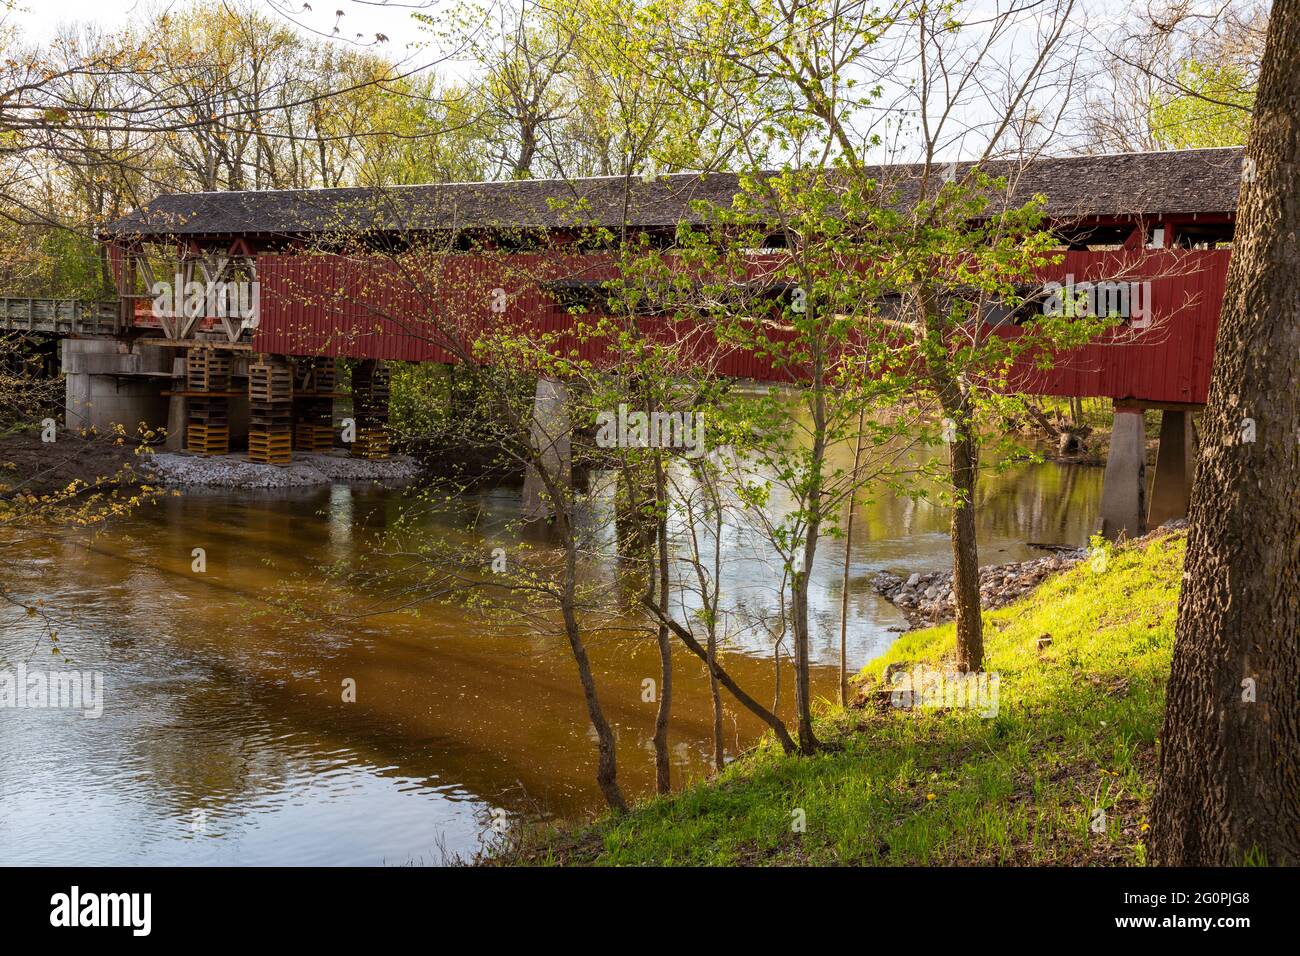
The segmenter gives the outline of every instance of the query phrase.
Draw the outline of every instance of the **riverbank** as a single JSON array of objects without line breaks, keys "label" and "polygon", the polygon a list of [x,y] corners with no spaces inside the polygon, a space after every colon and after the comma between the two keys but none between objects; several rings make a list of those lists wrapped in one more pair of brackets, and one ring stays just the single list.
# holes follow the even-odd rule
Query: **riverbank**
[{"label": "riverbank", "polygon": [[1157,533],[1052,577],[1030,595],[985,616],[986,668],[990,676],[980,708],[905,708],[892,679],[895,673],[917,674],[917,667],[943,672],[954,640],[951,624],[908,633],[858,675],[856,704],[846,709],[826,708],[817,725],[827,750],[810,758],[786,758],[770,739],[741,757],[715,778],[639,804],[628,814],[565,830],[526,830],[481,862],[488,864],[567,865],[991,865],[1138,865],[1145,861],[1142,843],[1156,772],[1156,738],[1161,728],[1185,542],[1184,533]]},{"label": "riverbank", "polygon": [[145,448],[138,455],[136,442],[119,441],[116,436],[88,434],[59,430],[51,443],[45,441],[39,428],[28,428],[11,432],[0,438],[0,485],[34,495],[46,495],[66,488],[74,481],[87,486],[100,488],[134,484],[146,480],[151,474],[147,467],[152,450]]}]

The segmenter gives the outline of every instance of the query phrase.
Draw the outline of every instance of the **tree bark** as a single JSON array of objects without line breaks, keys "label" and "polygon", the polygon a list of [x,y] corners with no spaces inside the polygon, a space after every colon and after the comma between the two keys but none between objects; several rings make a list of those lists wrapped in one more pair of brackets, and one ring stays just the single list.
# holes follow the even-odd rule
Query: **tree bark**
[{"label": "tree bark", "polygon": [[850,479],[850,490],[846,523],[845,550],[841,586],[841,608],[839,662],[839,695],[841,707],[848,707],[847,638],[847,618],[849,599],[849,579],[851,564],[851,551],[854,520],[854,503],[859,471],[861,467],[862,441],[862,432],[865,421],[865,410],[860,410],[855,445],[853,469]]},{"label": "tree bark", "polygon": [[621,814],[627,811],[626,801],[617,782],[616,743],[613,731],[605,717],[598,696],[593,673],[573,607],[565,606],[562,611],[566,632],[579,674],[589,718],[597,735],[598,746],[597,783],[608,806],[616,813]]},{"label": "tree bark", "polygon": [[1190,515],[1190,531],[1149,842],[1150,860],[1161,865],[1300,864],[1300,555],[1300,257],[1297,253],[1300,117],[1300,0],[1279,0],[1273,5],[1238,210],[1238,228],[1229,272]]},{"label": "tree bark", "polygon": [[[818,741],[813,730],[811,710],[810,661],[809,649],[810,639],[808,591],[808,570],[799,570],[792,575],[792,621],[794,633],[795,659],[795,698],[798,736],[801,752],[812,753],[818,748]],[[804,555],[814,554],[815,538],[810,537]]]},{"label": "tree bark", "polygon": [[717,674],[717,633],[720,592],[723,519],[721,505],[715,495],[713,588],[710,598],[710,612],[706,649],[713,722],[713,754],[715,769],[720,772],[725,766],[725,746],[723,734],[723,710]]},{"label": "tree bark", "polygon": [[955,621],[957,669],[967,673],[981,670],[983,663],[983,645],[981,607],[975,515],[975,497],[978,471],[973,424],[964,415],[958,422],[954,439],[950,444],[950,481],[957,497],[954,503],[950,535],[953,553],[953,591],[956,601]]},{"label": "tree bark", "polygon": [[810,644],[811,640],[810,611],[808,597],[809,579],[814,563],[821,527],[824,489],[823,469],[826,456],[827,409],[825,393],[824,344],[819,335],[814,348],[814,364],[812,380],[812,446],[810,452],[811,468],[806,495],[807,522],[803,539],[802,566],[793,571],[791,585],[791,617],[794,636],[795,680],[795,698],[798,735],[801,753],[810,754],[820,747],[813,728],[811,708]]},{"label": "tree bark", "polygon": [[723,710],[717,674],[717,643],[716,630],[711,627],[707,636],[706,655],[706,667],[708,671],[712,716],[713,761],[715,770],[720,771],[725,768],[725,745],[723,727]]},{"label": "tree bark", "polygon": [[654,474],[656,514],[657,565],[659,619],[657,633],[657,646],[661,669],[658,705],[655,722],[654,743],[656,762],[656,789],[659,794],[671,793],[669,736],[672,696],[672,652],[669,631],[665,622],[669,606],[669,582],[667,507],[666,485],[662,455],[656,453],[654,461]]}]

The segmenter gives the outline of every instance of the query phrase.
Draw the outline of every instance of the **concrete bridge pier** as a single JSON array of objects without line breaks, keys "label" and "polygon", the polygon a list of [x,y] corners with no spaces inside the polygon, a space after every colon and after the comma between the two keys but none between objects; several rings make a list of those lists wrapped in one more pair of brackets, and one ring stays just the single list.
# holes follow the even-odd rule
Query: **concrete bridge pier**
[{"label": "concrete bridge pier", "polygon": [[[530,439],[541,460],[542,466],[548,474],[557,478],[566,488],[572,482],[571,425],[568,407],[569,395],[567,387],[557,379],[542,377],[537,381],[530,430]],[[522,517],[529,521],[547,518],[554,514],[554,507],[546,492],[542,476],[534,466],[529,465],[526,472],[521,504]]]},{"label": "concrete bridge pier", "polygon": [[1117,403],[1103,488],[1101,507],[1101,532],[1112,541],[1122,534],[1131,538],[1174,519],[1188,516],[1197,445],[1193,416],[1200,406],[1151,406],[1162,414],[1159,446],[1149,497],[1147,493],[1144,414],[1148,404],[1135,403]]},{"label": "concrete bridge pier", "polygon": [[1102,492],[1100,532],[1108,539],[1114,540],[1123,535],[1132,539],[1143,532],[1147,515],[1146,500],[1145,433],[1143,408],[1134,406],[1116,405]]},{"label": "concrete bridge pier", "polygon": [[181,452],[184,448],[185,430],[188,411],[186,395],[182,394],[186,388],[187,374],[187,361],[183,353],[178,353],[178,357],[173,358],[171,391],[174,393],[168,399],[167,433],[163,449],[169,452]]},{"label": "concrete bridge pier", "polygon": [[1197,451],[1197,441],[1192,409],[1164,408],[1162,412],[1160,440],[1150,498],[1147,527],[1153,529],[1170,520],[1186,517],[1189,513],[1192,482]]},{"label": "concrete bridge pier", "polygon": [[168,350],[155,347],[132,347],[126,342],[111,338],[66,338],[61,343],[61,364],[65,379],[65,427],[74,430],[94,428],[101,433],[109,433],[115,424],[121,424],[131,437],[141,423],[153,428],[166,426],[168,419],[168,403],[162,392],[171,379],[172,370]]}]

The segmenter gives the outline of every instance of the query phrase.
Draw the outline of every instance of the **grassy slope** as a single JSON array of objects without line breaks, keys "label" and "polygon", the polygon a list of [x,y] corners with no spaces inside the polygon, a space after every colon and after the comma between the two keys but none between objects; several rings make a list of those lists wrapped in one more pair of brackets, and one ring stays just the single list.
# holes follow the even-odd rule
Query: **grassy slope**
[{"label": "grassy slope", "polygon": [[[721,775],[673,795],[643,802],[622,820],[604,819],[588,827],[547,838],[513,858],[539,863],[662,864],[1135,864],[1143,861],[1142,836],[1154,779],[1155,742],[1160,729],[1185,539],[1175,534],[1113,552],[1102,573],[1085,563],[1051,581],[1017,604],[986,614],[987,669],[1000,675],[999,714],[988,720],[971,711],[900,711],[880,704],[825,711],[819,732],[839,749],[808,759],[786,758],[769,742],[735,762]],[[891,661],[940,663],[954,640],[951,624],[903,635],[889,653],[863,670],[862,684],[869,692]],[[1092,832],[1095,807],[1105,809],[1105,833]],[[806,832],[791,832],[796,808],[806,812]],[[1036,639],[1050,633],[1052,643],[1039,653]]]}]

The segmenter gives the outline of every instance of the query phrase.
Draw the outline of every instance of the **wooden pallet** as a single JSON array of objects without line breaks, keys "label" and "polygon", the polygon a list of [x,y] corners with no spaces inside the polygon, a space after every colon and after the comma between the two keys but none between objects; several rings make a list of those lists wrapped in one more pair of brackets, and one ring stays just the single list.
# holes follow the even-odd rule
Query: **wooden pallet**
[{"label": "wooden pallet", "polygon": [[282,402],[291,402],[293,397],[293,371],[288,364],[281,363],[257,363],[249,365],[249,402],[277,403]]},{"label": "wooden pallet", "polygon": [[192,349],[187,352],[187,387],[192,390],[211,391],[225,391],[228,387],[230,376],[230,357],[210,349]]},{"label": "wooden pallet", "polygon": [[391,376],[389,368],[383,362],[362,362],[354,369],[352,391],[354,411],[358,422],[368,422],[382,423],[387,421],[389,416],[389,408]]},{"label": "wooden pallet", "polygon": [[248,457],[251,462],[279,465],[286,465],[291,462],[292,436],[288,433],[274,434],[251,430],[249,434],[249,444]]},{"label": "wooden pallet", "polygon": [[229,426],[229,408],[228,399],[223,397],[212,397],[206,398],[194,397],[187,402],[187,420],[192,425],[221,426]]},{"label": "wooden pallet", "polygon": [[335,358],[323,357],[299,358],[294,361],[294,395],[333,392],[337,386],[337,364]]},{"label": "wooden pallet", "polygon": [[332,420],[333,414],[333,399],[329,397],[315,397],[313,393],[295,393],[293,405],[299,420]]},{"label": "wooden pallet", "polygon": [[188,427],[186,437],[186,447],[189,452],[206,456],[215,455],[223,455],[229,453],[229,428],[224,425],[219,426],[191,423]]},{"label": "wooden pallet", "polygon": [[389,437],[386,429],[379,427],[360,427],[357,431],[356,439],[353,443],[351,453],[353,457],[374,460],[388,459],[390,450]]},{"label": "wooden pallet", "polygon": [[314,372],[314,390],[318,392],[331,392],[337,389],[337,364],[334,358],[318,359]]},{"label": "wooden pallet", "polygon": [[333,447],[334,431],[332,426],[304,422],[300,422],[295,427],[293,445],[295,450],[308,452],[327,451]]},{"label": "wooden pallet", "polygon": [[250,423],[254,425],[263,426],[265,431],[290,431],[293,422],[292,407],[287,403],[267,406],[255,403],[250,406]]}]

